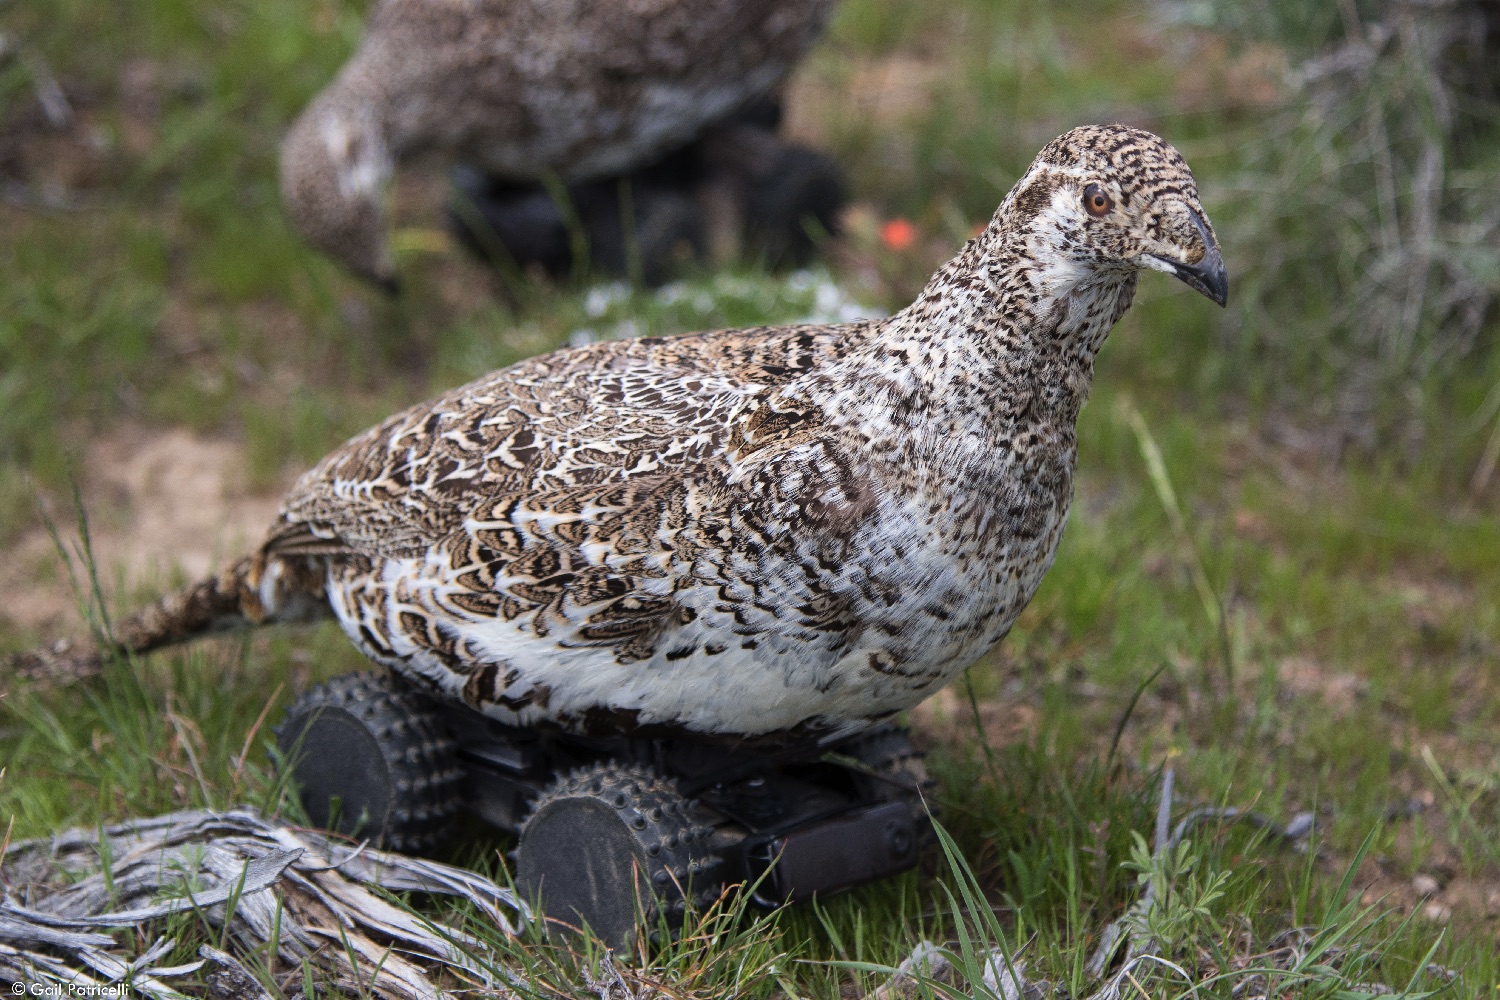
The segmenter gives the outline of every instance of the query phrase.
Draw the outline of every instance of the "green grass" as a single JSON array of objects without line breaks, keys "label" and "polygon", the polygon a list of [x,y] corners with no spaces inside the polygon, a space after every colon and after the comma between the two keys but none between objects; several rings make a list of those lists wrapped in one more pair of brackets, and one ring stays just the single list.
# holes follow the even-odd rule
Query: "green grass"
[{"label": "green grass", "polygon": [[[1225,971],[1295,926],[1348,934],[1337,962],[1286,988],[1289,996],[1332,996],[1365,980],[1424,991],[1423,957],[1463,972],[1452,995],[1488,997],[1499,973],[1486,895],[1500,892],[1500,573],[1499,487],[1467,488],[1495,419],[1483,407],[1497,380],[1493,352],[1421,389],[1425,444],[1342,462],[1324,446],[1318,406],[1285,409],[1283,383],[1317,386],[1324,287],[1299,318],[1306,342],[1281,355],[1245,332],[1286,312],[1243,310],[1224,315],[1158,276],[1145,277],[1139,301],[1107,344],[1080,428],[1080,497],[1053,572],[1003,647],[968,673],[978,719],[961,684],[916,714],[954,847],[905,877],[778,914],[711,913],[701,935],[626,962],[640,976],[676,976],[690,995],[832,996],[872,987],[923,938],[952,946],[961,963],[996,945],[1075,997],[1096,989],[1083,967],[1104,929],[1138,900],[1136,835],[1150,836],[1163,766],[1175,767],[1180,803],[1248,806],[1277,817],[1317,810],[1321,853],[1303,856],[1238,826],[1200,828],[1180,880],[1224,878],[1219,897],[1175,914],[1174,962]],[[996,202],[1043,141],[1077,121],[1123,119],[1163,131],[1193,162],[1235,275],[1262,273],[1264,245],[1238,242],[1248,211],[1237,195],[1259,118],[1239,102],[1189,99],[1177,50],[1216,59],[1199,34],[1157,26],[1132,5],[968,0],[943,6],[848,0],[804,76],[811,123],[877,217],[909,216],[923,236],[905,255],[851,231],[827,271],[790,279],[743,267],[693,276],[662,291],[498,279],[456,253],[407,249],[399,259],[410,293],[397,303],[379,298],[298,243],[277,208],[274,153],[280,132],[353,47],[365,7],[360,3],[155,3],[121,13],[103,2],[0,6],[0,28],[27,56],[0,65],[0,171],[38,198],[63,177],[69,210],[0,200],[0,545],[9,549],[38,531],[34,489],[62,497],[76,475],[97,507],[84,449],[120,427],[188,430],[238,442],[251,486],[270,490],[344,438],[409,402],[579,336],[654,334],[797,319],[828,307],[833,283],[875,308],[896,309]],[[48,690],[0,680],[0,817],[18,838],[165,809],[242,802],[289,809],[266,755],[267,728],[299,689],[362,664],[339,632],[328,626],[170,652],[88,683]],[[600,974],[600,956],[531,938],[499,944],[540,995],[580,995],[583,970]],[[41,121],[31,96],[33,68],[44,63],[64,84],[80,124],[58,133]],[[398,225],[414,232],[436,227],[435,184],[419,172],[402,184]],[[1430,916],[1409,885],[1417,873],[1438,876],[1452,914]],[[889,105],[870,106],[869,82],[893,64],[901,71]],[[1150,995],[1186,995],[1170,970],[1141,968]],[[478,835],[458,856],[490,867],[501,844]],[[0,649],[35,641],[0,608]],[[134,580],[106,590],[116,613],[142,597]],[[1282,232],[1305,253],[1319,235],[1306,219]],[[56,592],[60,574],[45,568],[28,585]],[[1149,469],[1155,447],[1176,508]],[[1228,979],[1198,993],[1229,996]],[[1298,31],[1334,30],[1316,17]]]}]

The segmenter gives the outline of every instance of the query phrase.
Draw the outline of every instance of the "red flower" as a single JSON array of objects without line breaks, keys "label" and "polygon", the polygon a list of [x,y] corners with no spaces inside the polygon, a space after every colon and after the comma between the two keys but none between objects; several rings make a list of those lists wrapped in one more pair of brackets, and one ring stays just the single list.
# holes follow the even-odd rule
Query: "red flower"
[{"label": "red flower", "polygon": [[912,246],[916,238],[916,230],[912,223],[904,218],[895,218],[887,222],[881,227],[880,236],[883,243],[890,249],[897,251],[903,251]]}]

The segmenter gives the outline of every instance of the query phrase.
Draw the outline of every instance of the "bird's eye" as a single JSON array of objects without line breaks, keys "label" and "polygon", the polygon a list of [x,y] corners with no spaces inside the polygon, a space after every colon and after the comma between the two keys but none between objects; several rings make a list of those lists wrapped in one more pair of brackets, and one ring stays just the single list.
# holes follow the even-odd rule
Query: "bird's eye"
[{"label": "bird's eye", "polygon": [[1109,213],[1114,204],[1112,200],[1098,184],[1090,183],[1083,191],[1083,203],[1086,211],[1092,216],[1096,218],[1102,217]]}]

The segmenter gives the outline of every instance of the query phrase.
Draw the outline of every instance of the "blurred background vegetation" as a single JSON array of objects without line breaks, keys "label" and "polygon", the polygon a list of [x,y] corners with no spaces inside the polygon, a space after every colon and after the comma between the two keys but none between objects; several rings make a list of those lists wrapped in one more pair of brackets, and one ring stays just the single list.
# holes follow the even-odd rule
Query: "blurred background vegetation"
[{"label": "blurred background vegetation", "polygon": [[[1165,0],[1139,8],[1078,2],[1038,5],[979,0],[941,7],[863,0],[848,4],[792,92],[793,129],[838,154],[853,177],[856,195],[879,214],[910,216],[943,256],[987,214],[1043,141],[1077,122],[1117,117],[1165,132],[1194,163],[1225,239],[1236,288],[1227,315],[1152,313],[1153,366],[1215,410],[1242,405],[1257,417],[1312,428],[1331,458],[1353,446],[1362,459],[1439,467],[1451,482],[1488,487],[1500,447],[1500,372],[1494,353],[1494,290],[1500,286],[1500,213],[1495,198],[1499,14],[1479,0],[1332,2]],[[292,388],[318,389],[314,376],[373,387],[404,352],[439,386],[507,356],[474,356],[468,340],[526,316],[431,235],[434,173],[397,195],[407,214],[405,269],[428,277],[398,306],[374,299],[300,245],[279,213],[274,169],[281,132],[350,52],[362,29],[363,3],[160,3],[141,8],[81,0],[44,4],[8,0],[0,6],[0,166],[5,186],[7,280],[0,294],[0,448],[8,524],[27,521],[19,467],[58,482],[68,427],[127,414],[303,439],[302,462],[381,407],[377,403],[325,434],[259,426],[252,372],[296,361]],[[866,297],[895,308],[912,292],[930,259],[867,289]],[[305,403],[295,423],[319,421]]]},{"label": "blurred background vegetation", "polygon": [[[778,276],[742,260],[653,291],[584,281],[508,283],[462,254],[441,231],[442,165],[406,169],[393,193],[403,297],[383,299],[299,243],[279,210],[275,165],[282,132],[355,46],[367,7],[360,0],[0,0],[0,647],[15,648],[77,627],[38,513],[38,495],[65,523],[74,479],[102,537],[126,537],[188,480],[179,461],[152,490],[122,473],[155,439],[207,449],[266,517],[290,478],[348,435],[416,399],[574,338],[660,333],[900,308],[991,212],[1042,143],[1079,122],[1121,120],[1164,134],[1192,163],[1231,270],[1231,308],[1221,313],[1175,283],[1151,277],[1106,347],[1081,429],[1080,498],[1055,570],[1003,649],[913,716],[943,782],[939,803],[985,886],[1053,970],[1074,969],[1090,934],[1130,902],[1129,832],[1148,826],[1158,768],[1172,760],[1190,799],[1320,811],[1329,848],[1311,871],[1229,840],[1222,863],[1270,865],[1271,879],[1244,878],[1213,927],[1262,944],[1324,896],[1368,832],[1379,834],[1359,873],[1369,899],[1415,920],[1386,971],[1408,976],[1439,926],[1453,927],[1442,960],[1469,970],[1471,996],[1493,985],[1500,906],[1500,378],[1500,12],[1482,0],[1160,0],[1156,2],[848,0],[786,97],[791,134],[836,156],[849,173],[856,204],[818,269]],[[359,663],[335,631],[159,657],[129,693],[10,690],[0,701],[0,821],[13,814],[16,837],[143,810],[225,801],[273,786],[239,755],[263,707],[273,720],[292,690]],[[933,920],[928,875],[832,902],[824,924],[802,916],[785,933],[819,957],[870,958],[860,922]],[[159,537],[149,564],[103,562],[106,590],[122,608],[182,577],[172,547],[195,541],[184,530]],[[141,722],[155,709],[191,725]],[[895,219],[908,221],[912,239],[890,239]]]}]

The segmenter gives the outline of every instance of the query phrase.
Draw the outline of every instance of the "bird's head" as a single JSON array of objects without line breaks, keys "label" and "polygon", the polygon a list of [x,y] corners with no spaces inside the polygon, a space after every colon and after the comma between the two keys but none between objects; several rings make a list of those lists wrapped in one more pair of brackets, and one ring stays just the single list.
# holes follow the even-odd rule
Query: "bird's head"
[{"label": "bird's head", "polygon": [[332,88],[314,101],[294,124],[283,143],[281,158],[281,189],[284,206],[295,228],[311,245],[327,253],[365,279],[391,293],[397,290],[395,267],[388,244],[382,204],[386,183],[392,171],[392,161],[377,114],[370,107],[339,100]]},{"label": "bird's head", "polygon": [[1212,227],[1199,200],[1194,178],[1182,156],[1166,142],[1150,132],[1118,124],[1079,127],[1049,142],[1008,196],[999,213],[1024,233],[1036,258],[1055,260],[1078,277],[1101,270],[1128,271],[1148,268],[1172,274],[1223,307],[1228,296],[1227,274]]}]

